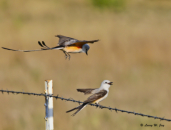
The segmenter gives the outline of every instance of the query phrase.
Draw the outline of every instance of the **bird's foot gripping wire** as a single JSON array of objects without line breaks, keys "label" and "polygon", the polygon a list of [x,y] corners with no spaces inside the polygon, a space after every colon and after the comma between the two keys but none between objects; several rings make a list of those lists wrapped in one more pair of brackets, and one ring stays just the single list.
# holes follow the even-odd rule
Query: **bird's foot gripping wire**
[{"label": "bird's foot gripping wire", "polygon": [[96,108],[99,107],[99,104],[97,103],[95,103]]}]

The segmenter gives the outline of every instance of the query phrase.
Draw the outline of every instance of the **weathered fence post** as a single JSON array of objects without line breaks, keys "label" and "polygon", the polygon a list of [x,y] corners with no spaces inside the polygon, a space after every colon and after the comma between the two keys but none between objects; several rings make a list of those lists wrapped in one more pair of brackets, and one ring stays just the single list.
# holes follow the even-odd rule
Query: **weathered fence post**
[{"label": "weathered fence post", "polygon": [[[45,125],[46,129],[44,130],[54,130],[53,121],[53,97],[51,97],[45,96]],[[45,80],[45,94],[48,95],[52,95],[53,93],[52,80]]]}]

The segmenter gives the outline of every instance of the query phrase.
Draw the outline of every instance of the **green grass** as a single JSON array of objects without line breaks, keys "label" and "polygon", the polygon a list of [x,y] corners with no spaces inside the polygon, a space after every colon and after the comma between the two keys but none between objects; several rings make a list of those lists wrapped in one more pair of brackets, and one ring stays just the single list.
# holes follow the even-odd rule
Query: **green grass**
[{"label": "green grass", "polygon": [[91,0],[92,4],[96,7],[100,8],[101,9],[111,9],[115,11],[121,11],[125,8],[126,2],[126,0]]}]

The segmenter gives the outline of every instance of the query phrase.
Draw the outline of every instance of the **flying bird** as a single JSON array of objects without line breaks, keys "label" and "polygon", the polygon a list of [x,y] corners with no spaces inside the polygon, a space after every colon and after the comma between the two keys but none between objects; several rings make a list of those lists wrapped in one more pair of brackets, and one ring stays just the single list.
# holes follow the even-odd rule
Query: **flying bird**
[{"label": "flying bird", "polygon": [[70,54],[68,53],[86,53],[86,55],[88,55],[88,51],[90,48],[91,47],[87,44],[90,43],[98,42],[100,40],[89,40],[91,41],[83,40],[79,40],[69,37],[68,37],[61,35],[56,35],[54,36],[59,38],[59,42],[58,42],[57,46],[53,47],[48,47],[43,40],[42,42],[38,41],[38,43],[41,47],[41,49],[33,50],[19,50],[11,49],[4,47],[1,48],[8,50],[15,51],[29,52],[36,51],[51,50],[56,50],[54,49],[62,50],[65,55],[66,59],[70,59]]},{"label": "flying bird", "polygon": [[77,110],[76,112],[71,115],[74,116],[86,106],[89,104],[95,103],[97,104],[108,96],[110,84],[111,86],[113,82],[111,82],[108,80],[104,80],[101,84],[100,88],[90,89],[77,89],[78,92],[83,92],[85,94],[94,94],[89,97],[87,97],[89,98],[82,103],[84,104],[81,104],[81,105],[70,110],[66,111],[66,113],[76,110]]}]

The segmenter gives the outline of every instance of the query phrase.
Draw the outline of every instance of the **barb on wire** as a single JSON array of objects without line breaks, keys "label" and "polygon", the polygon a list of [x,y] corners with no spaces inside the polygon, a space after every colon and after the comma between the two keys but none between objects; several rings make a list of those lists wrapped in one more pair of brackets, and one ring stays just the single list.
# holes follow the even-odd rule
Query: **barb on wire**
[{"label": "barb on wire", "polygon": [[[5,90],[1,89],[0,92],[1,92],[3,93],[1,94],[6,93],[10,94],[8,93],[17,94],[23,94],[37,96],[52,97],[56,99],[58,99],[66,101],[76,102],[80,104],[83,103],[83,102],[75,100],[71,98],[65,98],[58,96],[60,95],[54,96],[49,94],[37,93],[26,92],[22,91],[24,92],[19,91],[15,91]],[[88,104],[91,106],[95,106],[97,108],[103,109],[107,109],[111,111],[113,110],[117,113],[118,111],[123,112],[130,114],[138,115],[141,116],[151,118],[163,120],[167,121],[171,121],[171,119],[167,119],[163,117],[159,117],[155,116],[147,115],[141,113],[137,113],[133,111],[128,111],[115,108],[110,107],[110,106],[108,107],[97,104]]]}]

